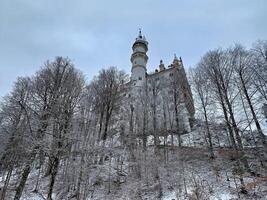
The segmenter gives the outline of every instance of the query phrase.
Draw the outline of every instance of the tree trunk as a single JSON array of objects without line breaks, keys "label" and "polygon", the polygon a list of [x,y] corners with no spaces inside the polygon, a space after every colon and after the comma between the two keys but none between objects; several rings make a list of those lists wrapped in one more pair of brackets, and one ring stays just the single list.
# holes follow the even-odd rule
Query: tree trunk
[{"label": "tree trunk", "polygon": [[205,119],[205,123],[208,136],[209,145],[210,157],[212,159],[216,158],[215,157],[213,149],[213,147],[211,135],[208,122],[207,113],[205,105],[203,105],[204,115]]},{"label": "tree trunk", "polygon": [[239,154],[240,151],[240,155],[239,156],[244,166],[248,172],[250,172],[250,168],[246,158],[245,155],[245,151],[244,153],[242,141],[239,132],[239,130],[236,123],[234,115],[232,108],[232,106],[228,97],[227,91],[225,86],[223,82],[222,85],[223,90],[224,94],[224,97],[226,104],[228,108],[229,113],[232,124],[233,129],[235,133],[236,139],[237,139],[238,149],[237,153]]},{"label": "tree trunk", "polygon": [[52,162],[49,158],[47,165],[46,170],[44,177],[46,177],[50,175],[51,175],[52,169]]},{"label": "tree trunk", "polygon": [[80,171],[78,179],[76,194],[77,200],[80,200],[81,199],[81,195],[80,197],[81,192],[80,190],[83,177],[83,171],[84,161],[85,163],[84,158],[85,157],[84,153],[82,153],[81,158]]},{"label": "tree trunk", "polygon": [[133,105],[130,105],[130,117],[129,128],[130,128],[129,132],[128,143],[127,141],[128,145],[130,154],[130,159],[131,161],[135,160],[135,158],[133,150],[134,146],[133,142],[134,138],[133,131],[133,115],[134,109]]},{"label": "tree trunk", "polygon": [[143,117],[144,115],[143,120],[143,138],[142,136],[143,142],[143,150],[146,151],[147,145],[147,136],[146,132],[147,128],[147,112],[145,107],[144,110]]},{"label": "tree trunk", "polygon": [[35,187],[33,191],[34,192],[38,192],[39,182],[39,180],[41,172],[42,166],[39,166],[39,169],[36,182]]},{"label": "tree trunk", "polygon": [[176,103],[175,104],[175,114],[176,128],[177,133],[178,137],[178,146],[181,147],[182,145],[180,131],[179,124],[178,109]]},{"label": "tree trunk", "polygon": [[163,135],[164,133],[164,162],[166,165],[167,159],[166,153],[167,154],[166,150],[167,136],[168,136],[167,131],[167,126],[166,111],[164,104],[163,106],[163,110],[164,122],[163,126],[164,130]]},{"label": "tree trunk", "polygon": [[11,168],[7,171],[9,172],[7,173],[4,185],[2,189],[2,192],[0,200],[4,200],[5,198],[6,193],[9,183],[10,179],[12,174],[13,168]]},{"label": "tree trunk", "polygon": [[159,144],[158,132],[157,127],[157,123],[156,108],[156,103],[154,99],[153,106],[153,130],[154,140],[154,144],[156,151],[157,152],[158,152]]},{"label": "tree trunk", "polygon": [[178,108],[177,95],[175,91],[174,93],[174,99],[175,113],[176,129],[178,137],[178,144],[180,148],[181,146],[181,138],[180,134],[179,121]]},{"label": "tree trunk", "polygon": [[243,78],[241,71],[239,74],[239,75],[241,82],[243,90],[244,93],[250,109],[257,129],[263,145],[264,147],[265,152],[267,153],[267,146],[266,137],[263,133],[260,125],[256,115],[250,98]]},{"label": "tree trunk", "polygon": [[238,150],[235,140],[231,124],[228,117],[227,111],[224,100],[222,93],[221,88],[217,79],[216,80],[216,84],[218,91],[221,105],[223,110],[224,116],[227,126],[229,132],[230,138],[232,145],[232,146],[235,150],[236,151]]},{"label": "tree trunk", "polygon": [[55,156],[52,169],[50,182],[49,187],[47,198],[47,200],[52,200],[52,197],[53,189],[56,177],[58,170],[59,163],[59,159],[60,158],[56,157]]},{"label": "tree trunk", "polygon": [[[17,186],[15,195],[14,200],[19,200],[21,196],[26,183],[26,182],[31,170],[31,166],[34,161],[35,158],[37,153],[40,148],[39,144],[38,146],[37,144],[32,151],[30,156],[29,159],[28,163],[26,165],[23,170],[22,176],[20,180],[19,185]],[[41,139],[43,136],[43,134],[47,127],[47,123],[45,123],[41,126],[43,127],[37,131],[37,135],[38,139]],[[45,119],[47,119],[46,117]]]},{"label": "tree trunk", "polygon": [[100,116],[99,126],[98,137],[98,143],[100,141],[101,137],[102,128],[104,113],[104,111],[101,111]]},{"label": "tree trunk", "polygon": [[29,174],[31,170],[31,165],[32,161],[31,161],[27,164],[26,164],[25,168],[23,170],[22,177],[21,177],[19,185],[17,186],[15,195],[14,200],[18,200],[20,199],[24,188]]},{"label": "tree trunk", "polygon": [[109,124],[109,122],[111,115],[110,107],[108,105],[106,112],[105,125],[102,140],[103,138],[104,144],[105,142],[107,137],[107,133]]}]

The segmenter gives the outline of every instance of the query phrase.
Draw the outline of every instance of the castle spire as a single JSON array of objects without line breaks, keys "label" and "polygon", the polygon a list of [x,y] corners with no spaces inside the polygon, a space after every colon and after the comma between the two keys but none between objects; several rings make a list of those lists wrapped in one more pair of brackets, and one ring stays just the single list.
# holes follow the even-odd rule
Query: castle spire
[{"label": "castle spire", "polygon": [[174,55],[174,61],[177,60],[179,59],[177,57],[175,52]]},{"label": "castle spire", "polygon": [[179,61],[176,55],[176,54],[175,52],[174,57],[173,64],[175,65],[179,65]]}]

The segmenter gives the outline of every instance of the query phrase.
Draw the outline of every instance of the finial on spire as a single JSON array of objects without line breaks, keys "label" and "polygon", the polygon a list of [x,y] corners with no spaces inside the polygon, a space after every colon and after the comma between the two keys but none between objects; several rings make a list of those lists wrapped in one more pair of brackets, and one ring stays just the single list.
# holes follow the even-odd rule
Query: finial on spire
[{"label": "finial on spire", "polygon": [[173,64],[178,65],[179,65],[179,61],[176,55],[176,54],[175,52],[174,57]]},{"label": "finial on spire", "polygon": [[174,60],[178,60],[175,52],[174,55]]},{"label": "finial on spire", "polygon": [[148,41],[147,43],[146,39],[144,35],[142,35],[142,31],[140,27],[139,29],[139,33],[137,37],[135,39],[136,42],[138,42],[136,41],[141,42],[145,44],[146,45],[148,45]]},{"label": "finial on spire", "polygon": [[141,28],[139,28],[139,38],[142,38]]}]

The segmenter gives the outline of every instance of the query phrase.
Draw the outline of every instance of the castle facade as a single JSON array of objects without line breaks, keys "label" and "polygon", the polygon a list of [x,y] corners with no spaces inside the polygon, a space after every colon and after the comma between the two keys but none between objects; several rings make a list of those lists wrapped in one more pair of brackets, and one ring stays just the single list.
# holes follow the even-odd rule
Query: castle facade
[{"label": "castle facade", "polygon": [[148,48],[148,43],[145,37],[140,31],[132,46],[133,51],[131,57],[132,68],[131,69],[131,78],[129,83],[127,84],[129,89],[127,95],[127,99],[126,104],[131,107],[128,111],[131,120],[130,125],[130,129],[137,134],[141,134],[145,132],[148,135],[152,135],[155,131],[160,135],[165,135],[171,133],[178,133],[183,134],[190,131],[192,126],[195,111],[193,101],[192,93],[187,79],[182,60],[181,58],[174,57],[173,63],[166,67],[161,60],[158,68],[152,73],[147,73],[147,66],[148,58],[147,54]]}]

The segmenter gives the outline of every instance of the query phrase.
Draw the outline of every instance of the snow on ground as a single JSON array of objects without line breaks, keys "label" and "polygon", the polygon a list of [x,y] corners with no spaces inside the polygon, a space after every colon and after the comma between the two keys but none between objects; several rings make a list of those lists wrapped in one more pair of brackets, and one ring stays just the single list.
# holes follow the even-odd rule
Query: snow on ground
[{"label": "snow on ground", "polygon": [[210,200],[229,200],[234,198],[234,196],[228,193],[225,193],[223,190],[221,193],[213,194],[215,195],[211,196]]},{"label": "snow on ground", "polygon": [[162,200],[177,200],[176,195],[176,193],[174,192],[170,192],[164,195]]},{"label": "snow on ground", "polygon": [[[182,149],[175,148],[174,152],[169,151],[168,159],[167,163],[164,163],[162,151],[158,163],[158,168],[162,191],[162,200],[194,199],[196,192],[203,197],[207,197],[211,200],[225,200],[236,199],[238,194],[236,187],[240,188],[240,184],[238,176],[234,177],[231,173],[231,161],[227,157],[227,151],[221,149],[216,151],[216,155],[217,159],[213,161],[209,160],[208,155],[208,151],[204,148],[183,147]],[[90,182],[100,181],[94,189],[94,194],[88,200],[116,199],[120,200],[133,199],[138,199],[136,194],[140,194],[142,199],[151,200],[157,199],[159,188],[158,182],[154,179],[152,174],[149,174],[149,185],[146,185],[146,178],[141,176],[141,180],[137,179],[126,178],[126,182],[116,186],[114,183],[116,176],[112,176],[111,194],[107,194],[108,182],[108,165],[104,165],[92,168],[92,172]],[[244,177],[245,184],[248,189],[248,195],[240,194],[240,199],[253,199],[253,193],[258,199],[265,200],[264,195],[267,195],[267,176],[253,177],[247,174]],[[38,171],[34,169],[27,183],[22,199],[25,200],[43,200],[46,196],[48,182],[48,178],[41,177],[39,194],[32,192],[34,187]],[[153,159],[153,147],[150,147],[147,162],[142,164],[147,166],[151,172],[156,165]],[[61,174],[59,173],[54,196],[54,200],[65,200],[60,195]],[[186,184],[187,196],[185,193],[184,180]],[[112,171],[111,174],[116,174],[116,171]],[[229,180],[227,182],[227,172]],[[253,183],[256,183],[254,188]]]},{"label": "snow on ground", "polygon": [[28,193],[24,194],[22,198],[20,199],[25,200],[44,200],[47,199],[40,194],[32,193],[30,193],[26,194]]},{"label": "snow on ground", "polygon": [[[219,137],[214,137],[213,142],[215,146],[215,150],[216,160],[210,160],[202,127],[197,125],[189,134],[182,135],[183,148],[177,148],[178,142],[177,136],[174,137],[175,149],[170,149],[171,137],[169,134],[167,141],[168,147],[161,147],[159,157],[155,160],[153,143],[153,137],[149,135],[148,142],[148,151],[146,156],[140,151],[139,157],[142,174],[141,178],[131,177],[129,170],[130,166],[137,164],[124,161],[121,173],[118,178],[117,172],[115,167],[110,168],[109,165],[116,166],[116,160],[105,160],[103,164],[92,165],[89,169],[90,173],[88,179],[88,183],[93,186],[91,192],[89,191],[87,200],[100,200],[104,199],[121,200],[131,199],[144,200],[153,200],[158,198],[161,190],[163,200],[196,199],[196,195],[200,195],[200,199],[221,200],[226,200],[235,199],[240,195],[240,199],[253,199],[266,200],[267,192],[267,176],[265,171],[259,168],[259,162],[255,156],[257,152],[252,148],[246,150],[249,161],[252,167],[259,176],[254,177],[249,174],[244,174],[244,181],[248,194],[241,194],[239,175],[233,175],[234,164],[231,158],[232,150],[228,148],[221,148],[229,145],[224,128],[214,128],[211,133]],[[44,200],[47,194],[47,188],[49,181],[49,177],[44,177],[44,169],[42,170],[39,190],[37,194],[33,192],[39,170],[34,167],[25,188],[22,199],[25,200]],[[65,189],[61,180],[64,178],[60,171],[57,178],[53,196],[55,200],[64,200],[70,199],[71,193],[62,198]],[[119,136],[115,136],[113,141],[107,142],[107,148],[116,146],[112,153],[116,154],[125,155],[127,151],[119,147]],[[12,176],[11,187],[8,192],[8,200],[12,197],[18,176]],[[111,192],[108,193],[109,172],[111,175]],[[155,171],[158,171],[159,180],[155,178]],[[4,185],[0,176],[0,188]],[[145,170],[147,170],[147,176],[143,175]],[[74,166],[79,168],[79,162]],[[18,170],[17,174],[21,173]]]}]

